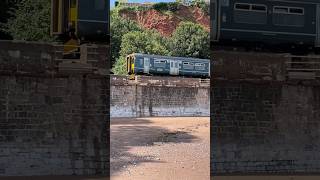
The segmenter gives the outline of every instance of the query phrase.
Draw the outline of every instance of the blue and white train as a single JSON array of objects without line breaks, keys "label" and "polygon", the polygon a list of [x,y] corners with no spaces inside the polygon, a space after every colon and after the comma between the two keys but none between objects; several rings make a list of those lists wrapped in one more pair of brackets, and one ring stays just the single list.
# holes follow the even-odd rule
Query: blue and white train
[{"label": "blue and white train", "polygon": [[163,75],[180,76],[191,77],[210,78],[210,60],[208,59],[189,58],[181,57],[174,57],[166,56],[150,55],[144,54],[134,53],[126,56],[127,66],[127,70],[128,74],[141,75]]}]

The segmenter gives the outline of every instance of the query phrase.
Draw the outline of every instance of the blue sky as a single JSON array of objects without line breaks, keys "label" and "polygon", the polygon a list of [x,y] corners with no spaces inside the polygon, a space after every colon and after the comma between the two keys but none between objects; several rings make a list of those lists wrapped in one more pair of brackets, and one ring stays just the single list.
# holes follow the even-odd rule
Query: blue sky
[{"label": "blue sky", "polygon": [[[142,3],[147,2],[173,2],[176,0],[128,0],[128,2]],[[110,0],[110,4],[111,8],[114,7],[114,4],[116,0]]]}]

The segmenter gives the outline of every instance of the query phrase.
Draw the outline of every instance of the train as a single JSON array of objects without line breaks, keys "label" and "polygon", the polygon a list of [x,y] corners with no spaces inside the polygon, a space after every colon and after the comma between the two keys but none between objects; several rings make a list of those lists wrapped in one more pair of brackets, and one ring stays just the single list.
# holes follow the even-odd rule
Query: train
[{"label": "train", "polygon": [[76,48],[71,47],[86,43],[95,43],[110,44],[110,31],[109,0],[51,0],[51,35],[57,37],[62,40],[65,45],[70,47],[66,49],[65,47],[66,51],[71,51]]},{"label": "train", "polygon": [[314,50],[314,52],[319,53],[320,43],[320,0],[211,0],[210,10],[211,18],[211,44],[216,45],[235,45],[256,47],[279,48],[283,48],[292,52],[303,50],[305,51]]},{"label": "train", "polygon": [[144,75],[173,76],[196,77],[205,79],[206,78],[210,78],[210,60],[208,59],[191,58],[179,57],[165,56],[153,55],[134,53],[127,56],[126,55],[127,73],[130,75]]}]

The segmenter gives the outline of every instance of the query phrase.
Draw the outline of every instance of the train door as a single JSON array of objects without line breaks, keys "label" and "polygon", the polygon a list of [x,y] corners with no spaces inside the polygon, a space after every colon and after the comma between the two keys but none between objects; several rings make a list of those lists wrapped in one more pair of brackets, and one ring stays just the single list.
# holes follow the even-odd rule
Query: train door
[{"label": "train door", "polygon": [[150,58],[144,57],[144,72],[145,74],[149,74],[150,68]]},{"label": "train door", "polygon": [[316,38],[315,47],[320,47],[320,4],[317,4],[316,15],[316,29],[317,33]]},{"label": "train door", "polygon": [[211,13],[210,11],[211,17],[211,31],[210,29],[211,35],[211,40],[214,41],[218,41],[219,39],[219,30],[220,32],[219,23],[219,0],[211,0],[210,3],[211,1],[210,9]]},{"label": "train door", "polygon": [[105,0],[71,0],[73,1],[77,1],[77,5],[78,11],[76,15],[77,15],[77,21],[76,25],[77,29],[77,34],[80,39],[90,42],[104,42],[108,41],[107,37],[109,34],[109,1]]},{"label": "train door", "polygon": [[179,61],[174,60],[170,60],[170,75],[178,75],[179,73]]}]

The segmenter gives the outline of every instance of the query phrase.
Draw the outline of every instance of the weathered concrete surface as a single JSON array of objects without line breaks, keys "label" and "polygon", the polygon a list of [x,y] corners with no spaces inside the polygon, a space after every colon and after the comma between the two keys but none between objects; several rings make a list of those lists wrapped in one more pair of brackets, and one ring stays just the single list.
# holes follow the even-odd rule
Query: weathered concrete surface
[{"label": "weathered concrete surface", "polygon": [[[67,74],[59,72],[59,62],[55,62],[54,49],[50,44],[43,44],[20,42],[6,42],[0,41],[0,176],[23,176],[46,175],[85,175],[108,174],[108,164],[109,160],[108,151],[108,127],[109,80],[108,76],[92,73]],[[94,66],[98,68],[105,68],[107,54],[102,54]],[[107,47],[99,47],[107,51]]]},{"label": "weathered concrete surface", "polygon": [[[288,69],[284,68],[286,62],[291,60],[281,55],[265,55],[257,53],[239,53],[238,57],[234,53],[226,54],[228,53],[215,52],[216,59],[220,59],[221,64],[211,82],[213,85],[211,89],[211,162],[211,172],[213,175],[230,174],[269,174],[308,173],[320,173],[320,134],[319,130],[320,106],[320,88],[318,80],[295,80],[288,78],[287,73]],[[234,56],[234,63],[225,63],[231,60]]]},{"label": "weathered concrete surface", "polygon": [[147,78],[136,82],[132,82],[124,77],[114,76],[111,80],[111,107],[110,111],[112,117],[135,117],[158,116],[209,116],[209,104],[210,100],[209,93],[209,84],[200,83],[199,79],[183,78]]}]

